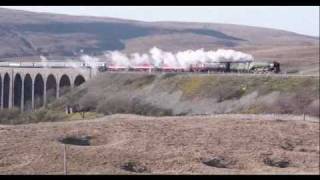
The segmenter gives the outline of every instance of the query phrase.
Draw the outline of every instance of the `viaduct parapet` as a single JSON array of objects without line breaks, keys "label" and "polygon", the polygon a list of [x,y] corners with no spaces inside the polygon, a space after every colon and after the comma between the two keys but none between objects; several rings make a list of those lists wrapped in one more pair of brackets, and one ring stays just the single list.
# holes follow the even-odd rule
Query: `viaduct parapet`
[{"label": "viaduct parapet", "polygon": [[37,68],[9,67],[0,67],[0,101],[1,109],[7,108],[11,108],[15,107],[21,109],[21,111],[31,111],[37,108],[44,106],[55,99],[59,98],[60,96],[69,91],[73,88],[80,85],[94,76],[92,75],[92,69],[88,68]]}]

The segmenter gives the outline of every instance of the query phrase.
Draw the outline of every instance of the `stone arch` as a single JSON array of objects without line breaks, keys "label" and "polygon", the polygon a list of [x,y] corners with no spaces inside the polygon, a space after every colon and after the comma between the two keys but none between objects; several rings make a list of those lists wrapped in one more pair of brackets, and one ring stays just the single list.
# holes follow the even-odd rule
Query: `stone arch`
[{"label": "stone arch", "polygon": [[49,103],[56,99],[57,87],[57,83],[56,79],[54,75],[50,74],[47,78],[46,85],[46,89],[47,103]]},{"label": "stone arch", "polygon": [[13,93],[13,106],[19,108],[21,107],[22,90],[22,79],[20,74],[16,74],[14,80],[13,84],[14,88]]},{"label": "stone arch", "polygon": [[70,78],[66,75],[65,74],[61,76],[59,84],[59,95],[61,96],[65,94],[71,90],[71,83]]},{"label": "stone arch", "polygon": [[37,108],[42,107],[44,103],[44,82],[43,78],[41,74],[37,74],[34,81],[34,107]]},{"label": "stone arch", "polygon": [[32,109],[32,86],[33,84],[32,79],[30,74],[26,74],[26,76],[24,78],[24,101],[23,99],[24,105],[24,110],[29,111],[33,110]]},{"label": "stone arch", "polygon": [[85,82],[85,78],[81,75],[80,75],[76,76],[76,77],[74,81],[74,85],[75,87],[79,86]]},{"label": "stone arch", "polygon": [[7,72],[4,76],[3,83],[3,108],[9,108],[10,92],[10,77],[8,73]]}]

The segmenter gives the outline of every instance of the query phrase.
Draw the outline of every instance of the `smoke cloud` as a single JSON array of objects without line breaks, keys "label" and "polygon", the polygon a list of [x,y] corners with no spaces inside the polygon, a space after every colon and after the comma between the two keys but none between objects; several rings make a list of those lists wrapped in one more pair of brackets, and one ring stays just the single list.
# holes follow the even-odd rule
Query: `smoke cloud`
[{"label": "smoke cloud", "polygon": [[122,53],[118,51],[109,51],[105,53],[105,57],[110,61],[112,65],[119,66],[126,66],[124,67],[137,66],[147,64],[156,67],[167,66],[181,68],[187,68],[191,65],[195,65],[201,63],[214,63],[226,61],[253,61],[254,59],[252,55],[244,53],[239,51],[231,50],[219,49],[216,51],[204,51],[203,49],[193,50],[180,51],[176,53],[164,51],[156,47],[152,47],[149,52],[144,54],[134,53],[129,55]]},{"label": "smoke cloud", "polygon": [[48,59],[44,56],[40,55],[40,59],[42,64],[44,68],[47,68],[48,66]]},{"label": "smoke cloud", "polygon": [[100,59],[96,57],[92,57],[88,55],[82,55],[80,58],[80,60],[86,65],[84,66],[88,66],[93,70],[93,74],[96,74],[97,73],[97,69],[99,60]]},{"label": "smoke cloud", "polygon": [[110,65],[118,67],[130,67],[141,66],[146,65],[156,67],[164,67],[182,68],[186,69],[190,67],[190,65],[194,65],[208,63],[214,63],[226,61],[253,61],[254,59],[252,55],[248,54],[238,51],[233,50],[219,49],[216,51],[205,51],[204,49],[180,51],[175,53],[166,51],[156,47],[153,47],[146,53],[141,54],[137,53],[126,54],[119,51],[106,51],[103,58],[94,57],[84,54],[80,55],[80,64],[67,59],[68,64],[82,72],[83,70],[81,66],[83,65],[91,67],[94,72],[92,73],[96,73],[99,62],[104,62],[108,61]]}]

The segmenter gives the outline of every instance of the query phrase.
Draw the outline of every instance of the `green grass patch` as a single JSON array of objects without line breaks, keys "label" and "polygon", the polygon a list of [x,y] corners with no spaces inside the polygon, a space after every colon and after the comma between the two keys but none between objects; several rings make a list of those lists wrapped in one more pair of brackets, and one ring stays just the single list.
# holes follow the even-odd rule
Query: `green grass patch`
[{"label": "green grass patch", "polygon": [[124,81],[124,85],[127,86],[132,86],[136,88],[143,88],[143,87],[148,85],[152,83],[155,80],[156,76],[154,75],[145,75],[147,76],[140,77],[136,79],[128,79]]},{"label": "green grass patch", "polygon": [[191,77],[183,79],[180,85],[180,87],[184,95],[185,96],[189,97],[191,96],[200,95],[198,94],[202,91],[201,90],[206,83],[208,83],[208,79],[203,77],[196,76],[192,76],[194,77]]}]

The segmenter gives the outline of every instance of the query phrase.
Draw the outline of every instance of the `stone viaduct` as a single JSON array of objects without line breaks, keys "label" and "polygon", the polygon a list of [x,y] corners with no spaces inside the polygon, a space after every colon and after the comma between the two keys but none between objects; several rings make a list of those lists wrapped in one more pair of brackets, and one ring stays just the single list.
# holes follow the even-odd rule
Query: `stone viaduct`
[{"label": "stone viaduct", "polygon": [[41,68],[7,67],[0,67],[0,99],[1,109],[14,107],[18,108],[22,111],[31,111],[37,108],[44,106],[55,99],[59,97],[73,88],[80,85],[92,77],[92,73],[90,68],[84,68],[78,69],[69,67],[67,68]]}]

